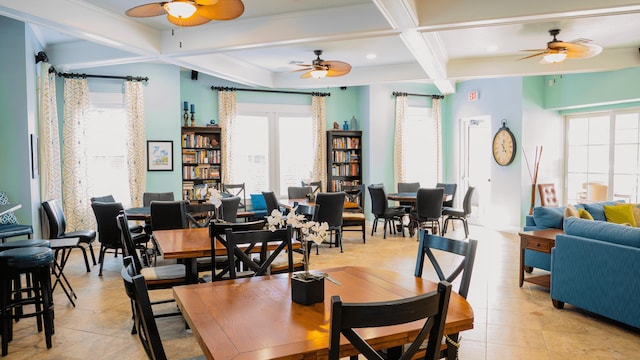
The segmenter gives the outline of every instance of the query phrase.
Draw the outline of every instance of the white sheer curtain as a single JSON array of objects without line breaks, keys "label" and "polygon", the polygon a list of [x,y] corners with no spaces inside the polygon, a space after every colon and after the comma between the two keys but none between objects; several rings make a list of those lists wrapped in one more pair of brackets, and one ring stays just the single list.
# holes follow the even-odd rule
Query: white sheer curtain
[{"label": "white sheer curtain", "polygon": [[313,153],[314,163],[312,169],[310,181],[321,181],[324,185],[325,189],[329,189],[326,176],[327,172],[326,157],[326,98],[323,96],[314,95],[312,98],[312,107]]},{"label": "white sheer curtain", "polygon": [[146,185],[146,158],[145,160],[146,143],[144,111],[144,101],[143,84],[138,81],[125,81],[125,105],[127,120],[127,164],[129,176],[129,187],[132,206],[137,207],[142,206],[142,200]]},{"label": "white sheer curtain", "polygon": [[52,65],[42,61],[39,82],[38,95],[39,107],[38,120],[39,147],[40,183],[41,199],[45,200],[55,199],[62,200],[61,160],[58,118],[55,82],[55,72],[48,72]]},{"label": "white sheer curtain", "polygon": [[85,136],[86,122],[90,108],[90,100],[87,79],[76,79],[66,78],[64,84],[64,107],[62,177],[63,195],[63,207],[66,219],[67,231],[95,228],[95,218],[89,205],[89,189],[87,165],[88,159],[86,149],[87,145]]},{"label": "white sheer curtain", "polygon": [[403,141],[404,137],[403,130],[407,115],[408,106],[407,99],[407,95],[403,94],[396,95],[395,110],[395,124],[394,147],[394,175],[395,183],[406,181],[404,171],[404,166],[403,149],[404,145]]},{"label": "white sheer curtain", "polygon": [[221,149],[222,153],[221,164],[223,171],[221,180],[223,184],[231,182],[233,171],[233,163],[231,160],[231,147],[233,123],[236,117],[237,112],[236,107],[236,92],[232,90],[218,90],[218,116],[221,129]]},{"label": "white sheer curtain", "polygon": [[442,173],[442,144],[441,121],[441,99],[438,97],[432,97],[432,114],[434,127],[434,131],[436,135],[436,170],[437,178],[438,182],[442,182],[443,178]]}]

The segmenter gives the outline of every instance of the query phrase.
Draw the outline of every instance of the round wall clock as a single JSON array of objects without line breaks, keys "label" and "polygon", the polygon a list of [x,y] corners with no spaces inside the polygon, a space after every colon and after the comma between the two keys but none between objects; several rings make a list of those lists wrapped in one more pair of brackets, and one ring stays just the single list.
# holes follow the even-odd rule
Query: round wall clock
[{"label": "round wall clock", "polygon": [[512,163],[515,157],[516,153],[516,140],[513,134],[506,125],[506,121],[503,120],[502,126],[496,133],[493,139],[493,156],[495,160],[499,165],[504,166],[508,165]]}]

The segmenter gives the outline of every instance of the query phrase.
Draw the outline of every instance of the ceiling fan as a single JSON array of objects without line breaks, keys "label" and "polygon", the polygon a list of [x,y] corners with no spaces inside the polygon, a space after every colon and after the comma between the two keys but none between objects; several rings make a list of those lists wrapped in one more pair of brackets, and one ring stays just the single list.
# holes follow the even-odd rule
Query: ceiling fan
[{"label": "ceiling fan", "polygon": [[602,52],[602,47],[599,45],[591,43],[592,40],[580,38],[569,42],[564,42],[557,39],[557,35],[560,33],[560,29],[550,29],[549,33],[553,38],[553,40],[548,42],[546,49],[536,49],[524,50],[522,51],[535,52],[535,53],[517,60],[521,60],[539,56],[543,56],[538,63],[544,64],[557,63],[562,61],[567,58],[572,59],[580,59],[594,57]]},{"label": "ceiling fan", "polygon": [[204,24],[212,20],[230,20],[239,17],[244,11],[244,5],[241,0],[172,0],[174,1],[149,3],[141,5],[128,9],[125,14],[131,17],[151,17],[163,15],[167,15],[168,21],[177,26],[195,26]]},{"label": "ceiling fan", "polygon": [[314,50],[314,54],[318,57],[313,60],[311,64],[296,64],[299,66],[303,66],[304,68],[293,71],[307,71],[299,77],[303,78],[308,78],[339,77],[348,74],[351,70],[351,65],[345,62],[332,60],[324,60],[319,57],[323,51],[321,50]]}]

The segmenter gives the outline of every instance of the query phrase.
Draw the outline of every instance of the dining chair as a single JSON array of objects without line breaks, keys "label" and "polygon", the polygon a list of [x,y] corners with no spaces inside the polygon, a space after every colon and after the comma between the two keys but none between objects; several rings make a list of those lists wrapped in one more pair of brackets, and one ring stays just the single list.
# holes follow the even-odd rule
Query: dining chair
[{"label": "dining chair", "polygon": [[317,194],[315,193],[322,192],[322,181],[315,181],[309,182],[301,181],[301,186],[305,186],[304,187],[308,186],[312,187],[312,193]]},{"label": "dining chair", "polygon": [[222,203],[219,209],[220,211],[220,217],[223,221],[235,223],[236,222],[238,210],[241,202],[241,198],[237,196],[232,197],[222,198],[221,201]]},{"label": "dining chair", "polygon": [[[107,195],[95,197],[91,197],[89,201],[93,204],[94,202],[109,203],[114,203],[116,202],[115,198],[111,195]],[[145,228],[141,225],[133,223],[130,223],[129,226],[130,231],[134,233],[142,233],[144,229]],[[115,215],[114,217],[114,222],[115,220]]]},{"label": "dining chair", "polygon": [[437,183],[435,188],[443,188],[444,190],[444,194],[449,195],[451,195],[451,199],[443,202],[443,208],[448,207],[453,207],[454,205],[455,197],[457,189],[457,184],[453,183]]},{"label": "dining chair", "polygon": [[79,238],[78,248],[82,251],[87,272],[91,271],[87,254],[87,250],[90,254],[92,259],[93,265],[97,265],[95,256],[92,245],[96,238],[96,231],[92,230],[81,230],[70,232],[66,232],[66,219],[61,205],[55,198],[41,203],[46,216],[49,233],[49,239],[74,238]]},{"label": "dining chair", "polygon": [[187,213],[186,208],[188,202],[183,200],[175,201],[163,201],[155,200],[150,203],[151,226],[154,231],[159,230],[181,229],[188,228],[188,223],[186,213]]},{"label": "dining chair", "polygon": [[[288,227],[275,230],[234,231],[229,228],[225,230],[225,234],[227,246],[227,254],[229,261],[229,279],[235,279],[239,277],[251,277],[267,275],[272,263],[281,252],[287,253],[287,272],[294,271],[292,248],[292,229],[289,225]],[[237,265],[241,265],[246,270],[241,273],[236,271]],[[269,251],[268,247],[270,242],[276,242]],[[259,249],[259,256],[255,258],[256,253]]]},{"label": "dining chair", "polygon": [[[241,231],[262,230],[265,224],[264,219],[255,221],[235,223],[227,222],[211,222],[209,225],[209,234],[211,241],[211,247],[212,251],[210,264],[211,264],[210,270],[212,272],[210,280],[208,276],[204,277],[205,281],[214,280],[219,280],[229,277],[229,268],[230,264],[227,255],[216,255],[215,252],[218,242],[224,245],[226,250],[227,245],[226,236],[226,230],[229,229],[236,232]],[[235,270],[239,270],[237,266]]]},{"label": "dining chair", "polygon": [[[468,241],[451,239],[440,236],[428,234],[426,230],[420,230],[419,235],[419,244],[414,275],[417,277],[422,277],[424,266],[427,258],[430,261],[440,281],[445,281],[452,283],[458,279],[460,279],[458,294],[466,299],[468,294],[476,253],[477,247],[477,240],[469,239]],[[455,333],[445,337],[447,346],[440,354],[440,358],[446,357],[455,359],[459,345],[459,334]],[[455,259],[451,260],[451,257],[447,257],[445,262],[440,263],[434,254],[433,249],[451,254]],[[453,269],[446,276],[442,268]],[[456,349],[451,349],[452,345]],[[454,354],[449,354],[450,350]]]},{"label": "dining chair", "polygon": [[559,205],[555,189],[555,184],[551,183],[547,183],[543,184],[539,184],[537,185],[539,193],[541,206],[558,207]]},{"label": "dining chair", "polygon": [[132,307],[134,319],[134,327],[138,335],[140,341],[149,359],[160,360],[166,360],[167,358],[161,340],[157,325],[155,320],[146,282],[143,276],[137,274],[133,266],[131,257],[124,258],[125,264],[120,272],[124,283],[125,291],[130,300]]},{"label": "dining chair", "polygon": [[[420,187],[420,182],[414,182],[410,183],[406,182],[398,182],[397,185],[398,193],[413,193],[417,192]],[[413,208],[414,204],[410,202],[406,202],[400,201],[399,206],[403,207],[407,215]]]},{"label": "dining chair", "polygon": [[[390,233],[396,234],[396,228],[395,223],[396,221],[402,224],[402,218],[405,214],[404,208],[400,207],[389,207],[387,197],[383,186],[378,184],[368,186],[369,193],[371,198],[371,210],[374,218],[371,235],[373,235],[377,230],[377,226],[379,219],[384,219],[383,230],[383,238],[386,239],[387,227],[390,223]],[[401,228],[403,236],[404,236],[404,229]]]},{"label": "dining chair", "polygon": [[246,188],[245,183],[238,183],[236,184],[222,184],[221,188],[223,193],[227,193],[232,197],[238,197],[241,199],[238,208],[242,211],[246,211],[247,207],[246,206],[247,202],[246,193]]},{"label": "dining chair", "polygon": [[343,191],[345,194],[345,200],[343,214],[343,219],[342,232],[347,231],[361,231],[362,235],[363,243],[366,243],[366,218],[364,212],[364,203],[365,199],[364,192],[364,184],[353,186],[343,186]]},{"label": "dining chair", "polygon": [[311,194],[313,191],[311,186],[302,186],[298,187],[288,187],[288,198],[291,199],[299,199],[307,197],[307,195]]},{"label": "dining chair", "polygon": [[[169,289],[175,286],[188,284],[186,266],[183,264],[174,264],[155,266],[144,266],[136,252],[136,247],[130,232],[128,230],[126,214],[122,210],[117,217],[117,222],[120,229],[123,253],[123,265],[128,266],[124,258],[130,258],[134,273],[143,277],[147,287],[151,290]],[[174,302],[173,297],[152,302],[152,305]],[[156,317],[164,317],[180,315],[180,311],[160,314]],[[135,323],[131,333],[134,334],[136,330]],[[133,317],[135,315],[134,304],[132,304]],[[146,252],[142,252],[141,256],[146,256]]]},{"label": "dining chair", "polygon": [[[433,360],[439,355],[451,292],[451,284],[445,281],[440,281],[437,286],[437,290],[416,296],[394,300],[368,303],[343,303],[340,296],[336,295],[331,297],[330,331],[329,338],[329,360],[340,360],[340,342],[341,334],[367,359],[386,359],[363,338],[355,329],[391,326],[422,320],[424,324],[417,335],[407,348],[396,348],[388,349],[388,352],[396,352],[388,358],[411,359],[419,350],[424,341],[428,338],[428,343],[425,353],[424,359]],[[358,359],[358,355],[351,356],[352,360]]]},{"label": "dining chair", "polygon": [[202,228],[207,227],[209,223],[216,215],[216,209],[213,203],[189,203],[186,204],[185,215],[188,221],[189,227]]},{"label": "dining chair", "polygon": [[174,196],[173,192],[144,192],[143,195],[143,206],[145,207],[149,207],[152,201],[174,201]]},{"label": "dining chair", "polygon": [[442,234],[442,230],[440,224],[440,218],[443,214],[442,203],[444,192],[444,188],[434,188],[430,189],[422,188],[417,191],[416,203],[415,210],[412,210],[411,215],[412,221],[416,222],[419,228],[430,228],[434,234]]},{"label": "dining chair", "polygon": [[448,226],[449,221],[459,220],[463,222],[465,233],[465,237],[469,237],[469,230],[467,218],[471,215],[472,209],[471,203],[475,188],[470,186],[467,191],[463,200],[463,209],[455,208],[448,208],[443,210],[442,214],[446,217],[443,228],[443,233],[446,233]]},{"label": "dining chair", "polygon": [[266,216],[270,216],[273,210],[276,209],[283,213],[283,209],[279,206],[279,202],[274,192],[272,191],[266,191],[268,192],[263,191],[262,194],[264,198],[266,206],[267,214]]},{"label": "dining chair", "polygon": [[[315,202],[319,207],[318,213],[314,221],[321,223],[327,222],[330,232],[329,245],[332,246],[333,235],[335,234],[335,245],[340,247],[341,253],[343,252],[342,235],[343,217],[344,205],[346,194],[341,191],[339,192],[319,192],[316,196]],[[318,247],[316,247],[317,253],[319,252]]]},{"label": "dining chair", "polygon": [[[120,212],[124,210],[123,204],[115,202],[95,202],[90,203],[95,216],[97,224],[98,239],[101,245],[98,260],[100,267],[98,276],[102,276],[105,255],[107,251],[113,251],[116,257],[122,246],[121,234],[117,221],[117,217]],[[133,233],[132,231],[131,235],[136,247],[142,249],[147,249],[147,244],[150,238],[148,234],[144,233]],[[148,262],[148,255],[144,257]],[[130,226],[129,231],[131,232]]]}]

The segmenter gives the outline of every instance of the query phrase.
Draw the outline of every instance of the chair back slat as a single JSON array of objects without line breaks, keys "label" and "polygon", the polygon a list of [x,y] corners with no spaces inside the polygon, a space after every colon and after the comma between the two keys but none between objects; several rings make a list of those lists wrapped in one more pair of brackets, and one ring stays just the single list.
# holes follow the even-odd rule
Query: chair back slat
[{"label": "chair back slat", "polygon": [[238,206],[239,209],[246,210],[246,205],[247,201],[246,196],[246,188],[245,183],[238,183],[236,184],[222,184],[222,192],[227,194],[231,197],[239,197],[240,199]]},{"label": "chair back slat", "polygon": [[[227,254],[229,261],[229,278],[234,279],[237,277],[236,268],[236,261],[240,261],[245,269],[249,269],[254,272],[251,276],[262,276],[267,274],[273,261],[282,251],[286,251],[288,264],[288,272],[294,271],[292,251],[292,231],[291,226],[273,231],[267,230],[241,231],[236,232],[229,228],[225,230],[227,249]],[[260,257],[256,262],[253,258],[255,255],[254,248],[260,247]],[[278,242],[274,249],[268,250],[269,242],[273,243]]]}]

